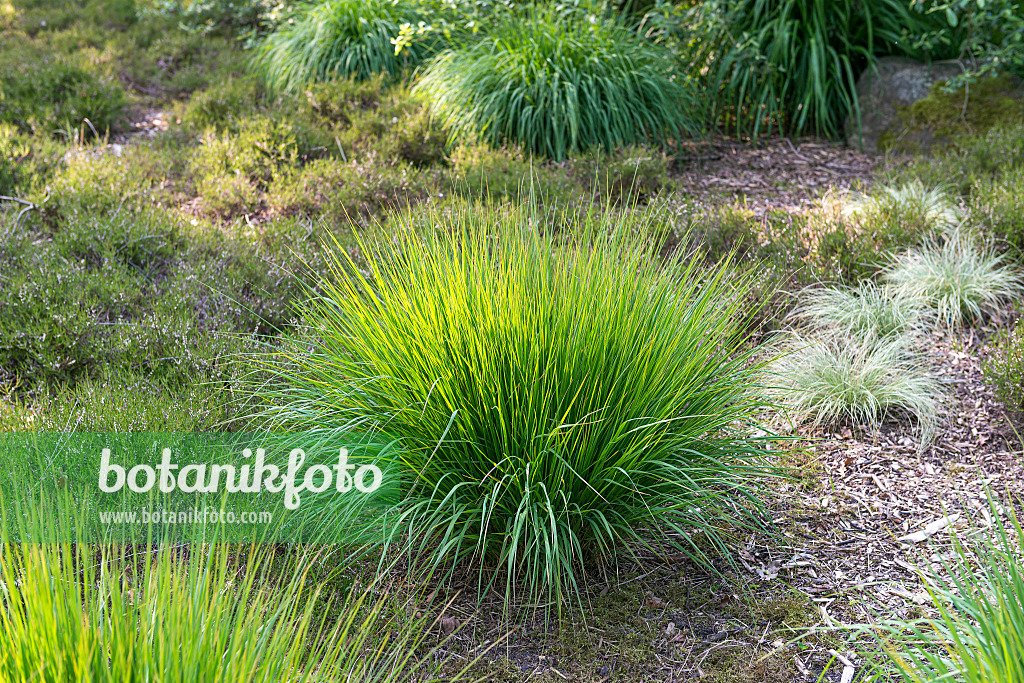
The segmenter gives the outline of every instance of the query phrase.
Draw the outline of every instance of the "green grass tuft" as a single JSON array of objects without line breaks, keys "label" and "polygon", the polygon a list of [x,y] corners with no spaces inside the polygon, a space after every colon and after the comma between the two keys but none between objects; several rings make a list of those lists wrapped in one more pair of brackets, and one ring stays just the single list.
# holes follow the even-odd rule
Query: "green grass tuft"
[{"label": "green grass tuft", "polygon": [[[413,656],[429,631],[424,619],[397,619],[387,613],[399,604],[388,596],[368,600],[353,592],[343,600],[311,575],[319,559],[313,552],[283,558],[270,547],[164,543],[148,546],[141,562],[135,546],[77,543],[66,518],[59,521],[44,508],[26,513],[17,530],[60,542],[5,542],[0,550],[0,589],[5,597],[0,615],[0,679],[6,681],[60,681],[83,680],[108,683],[136,680],[254,682],[361,681],[381,683],[406,680],[413,671],[427,669]],[[4,523],[4,538],[9,538],[7,524],[15,515],[7,514]]]},{"label": "green grass tuft", "polygon": [[891,288],[877,285],[872,281],[865,281],[853,288],[826,287],[808,290],[801,297],[803,302],[792,312],[791,317],[802,322],[829,329],[844,330],[856,336],[866,335],[880,337],[919,329],[925,321],[922,302]]},{"label": "green grass tuft", "polygon": [[863,222],[880,221],[884,224],[895,220],[919,234],[932,230],[945,229],[956,225],[961,221],[956,207],[941,189],[927,187],[917,179],[900,185],[883,185],[876,193],[855,197],[842,208],[845,215]]},{"label": "green grass tuft", "polygon": [[457,141],[480,139],[497,148],[509,142],[537,155],[562,160],[572,152],[660,141],[700,131],[701,115],[688,80],[676,73],[670,52],[614,21],[600,19],[593,22],[574,13],[567,17],[557,17],[550,11],[535,9],[529,16],[502,22],[480,41],[443,52],[426,68],[416,88],[430,98],[432,112],[439,116]]},{"label": "green grass tuft", "polygon": [[1012,505],[1007,505],[1009,520],[1003,521],[999,504],[992,499],[985,516],[990,521],[989,528],[972,530],[970,538],[955,538],[952,551],[943,554],[942,571],[924,577],[936,616],[911,622],[888,620],[860,629],[872,633],[889,656],[875,665],[870,680],[896,680],[908,683],[936,683],[953,680],[968,683],[1009,683],[1024,678],[1024,568],[1020,554],[1024,533]]},{"label": "green grass tuft", "polygon": [[[561,601],[581,591],[581,573],[645,534],[675,529],[692,542],[706,535],[717,542],[716,524],[734,516],[721,499],[736,496],[744,502],[737,509],[757,510],[758,476],[764,473],[757,439],[747,430],[761,404],[751,389],[757,368],[743,348],[735,315],[741,300],[722,267],[707,274],[693,261],[664,263],[636,220],[579,216],[577,232],[541,237],[526,210],[480,210],[450,215],[434,212],[423,218],[423,235],[403,225],[393,238],[364,249],[360,269],[344,251],[303,311],[310,335],[264,360],[278,384],[271,418],[290,427],[380,432],[402,444],[402,461],[388,464],[402,471],[405,495],[392,522],[430,567],[454,566],[463,560],[501,570],[509,599],[548,598]],[[676,541],[699,557],[697,547]]]}]

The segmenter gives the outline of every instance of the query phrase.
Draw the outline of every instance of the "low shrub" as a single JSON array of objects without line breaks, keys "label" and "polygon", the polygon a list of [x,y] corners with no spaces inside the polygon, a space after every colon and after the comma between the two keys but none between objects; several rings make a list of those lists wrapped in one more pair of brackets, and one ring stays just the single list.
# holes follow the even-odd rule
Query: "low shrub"
[{"label": "low shrub", "polygon": [[584,193],[567,171],[550,165],[543,160],[531,159],[521,148],[507,147],[497,150],[482,145],[459,145],[451,152],[451,191],[470,198],[490,197],[498,199],[515,199],[529,195],[541,203],[570,204],[580,199]]},{"label": "low shrub", "polygon": [[993,388],[1011,417],[1021,422],[1024,417],[1024,318],[1013,327],[1002,331],[990,343],[988,355],[983,364],[983,369],[986,380]]},{"label": "low shrub", "polygon": [[47,218],[54,221],[91,215],[102,216],[112,213],[125,206],[134,206],[152,190],[155,180],[140,173],[127,162],[126,158],[104,151],[85,149],[67,155],[63,164],[58,168],[51,181],[48,194],[42,187],[33,198],[41,207],[41,213]]},{"label": "low shrub", "polygon": [[933,231],[953,227],[960,222],[959,211],[941,189],[927,187],[919,181],[915,180],[899,185],[881,185],[870,194],[856,196],[847,201],[843,209],[844,215],[853,218],[862,224],[869,223],[879,231],[888,230],[904,235],[924,235]]},{"label": "low shrub", "polygon": [[770,366],[765,382],[772,387],[779,406],[795,424],[810,421],[814,426],[835,424],[843,420],[875,426],[887,415],[902,413],[914,417],[921,431],[921,446],[925,447],[934,435],[944,395],[942,385],[930,374],[924,361],[914,350],[914,340],[909,335],[850,335],[841,330],[813,330],[809,333],[792,332],[782,335],[775,348],[780,357]]},{"label": "low shrub", "polygon": [[[760,238],[760,223],[754,213],[739,203],[730,205],[702,206],[690,220],[693,225],[694,237],[700,248],[712,263],[733,253],[742,261],[763,259],[762,247],[769,247],[768,243]],[[771,244],[780,245],[783,241],[775,240]]]},{"label": "low shrub", "polygon": [[976,237],[961,229],[952,229],[940,239],[928,238],[920,248],[908,250],[893,257],[883,277],[904,295],[922,300],[934,310],[940,325],[957,326],[981,319],[983,315],[1004,312],[1022,293],[1022,279],[1016,268],[1010,264],[1005,254],[998,254],[990,248],[978,245]]},{"label": "low shrub", "polygon": [[414,67],[431,53],[430,43],[415,43],[397,54],[392,40],[398,37],[402,25],[429,20],[423,5],[409,0],[325,0],[298,6],[288,21],[281,23],[275,32],[269,35],[258,50],[254,63],[272,87],[284,91],[297,91],[311,82],[342,78],[366,79],[379,74],[395,77],[408,68]]},{"label": "low shrub", "polygon": [[0,123],[0,194],[28,194],[46,183],[56,168],[64,152],[62,145],[46,136],[32,136],[21,133],[12,124]]},{"label": "low shrub", "polygon": [[364,159],[374,156],[381,160],[397,159],[419,167],[431,166],[442,162],[446,157],[447,134],[434,118],[429,115],[421,102],[409,98],[403,93],[393,93],[387,100],[379,103],[376,107],[350,110],[347,118],[349,124],[338,131],[336,142],[340,153],[350,160]]},{"label": "low shrub", "polygon": [[[353,78],[339,78],[324,82],[310,83],[304,91],[305,104],[314,115],[332,125],[341,124],[350,125],[353,112],[376,109],[389,100],[404,99],[405,87],[389,88],[386,76],[379,74],[360,80]],[[400,96],[395,96],[396,91]]]},{"label": "low shrub", "polygon": [[1003,125],[993,127],[983,134],[954,136],[944,145],[939,146],[930,157],[919,157],[911,161],[900,160],[880,169],[879,176],[885,183],[896,184],[918,181],[930,187],[948,187],[964,197],[969,196],[975,184],[996,181],[1005,173],[1012,172],[1024,164],[1024,125]]},{"label": "low shrub", "polygon": [[220,35],[234,38],[251,40],[262,31],[275,25],[289,5],[288,0],[250,0],[243,2],[232,0],[164,0],[153,7],[143,7],[143,15],[153,14],[173,20],[178,26],[180,30],[205,36]]},{"label": "low shrub", "polygon": [[376,216],[388,208],[400,208],[419,203],[430,193],[432,185],[422,171],[405,164],[382,164],[374,156],[365,161],[344,163],[336,159],[321,159],[300,168],[290,168],[280,173],[271,184],[266,197],[268,207],[273,211],[285,215],[303,214],[313,216],[321,216],[334,225],[344,225],[361,216]]},{"label": "low shrub", "polygon": [[866,195],[827,192],[808,215],[797,239],[800,247],[808,251],[804,261],[817,278],[855,283],[874,276],[884,267],[886,256],[891,252],[920,244],[924,239],[949,226],[957,217],[956,210],[940,191],[928,189],[914,181],[901,185],[883,185]]},{"label": "low shrub", "polygon": [[614,21],[601,19],[592,22],[575,12],[559,18],[553,11],[534,9],[528,17],[518,17],[498,23],[484,39],[441,53],[426,69],[414,89],[427,95],[432,109],[459,142],[483,141],[497,148],[507,144],[520,145],[529,153],[562,161],[571,153],[601,149],[609,151],[621,146],[675,138],[701,130],[701,116],[689,81],[675,73],[671,53]]},{"label": "low shrub", "polygon": [[166,99],[179,99],[187,97],[191,93],[212,87],[231,78],[245,77],[246,63],[234,40],[225,37],[204,35],[155,27],[155,34],[152,40],[145,40],[136,33],[134,44],[129,43],[119,55],[122,65],[121,78],[133,88],[153,98]]},{"label": "low shrub", "polygon": [[227,132],[219,134],[209,129],[203,137],[202,143],[192,160],[192,170],[196,177],[196,188],[206,208],[224,217],[257,211],[269,185],[275,177],[297,165],[328,154],[332,143],[320,130],[304,125],[300,119],[260,114],[238,121],[237,133]]},{"label": "low shrub", "polygon": [[866,220],[845,215],[846,199],[841,195],[829,192],[811,210],[804,213],[795,213],[780,209],[769,209],[759,215],[740,204],[718,206],[694,216],[695,229],[702,238],[702,249],[712,256],[725,254],[734,248],[742,260],[760,262],[763,266],[788,281],[787,287],[800,287],[823,282],[843,282],[856,283],[873,276],[882,268],[886,251],[914,244],[922,237],[915,232],[904,231],[897,220],[893,229],[885,219]]},{"label": "low shrub", "polygon": [[[268,420],[287,427],[378,432],[400,444],[400,460],[384,464],[401,470],[404,495],[385,531],[408,536],[413,551],[428,567],[441,568],[468,562],[499,571],[481,579],[481,591],[504,575],[507,597],[548,596],[558,602],[579,594],[583,572],[660,529],[679,532],[675,545],[702,559],[700,537],[718,541],[720,522],[742,510],[757,510],[758,476],[764,473],[757,437],[747,427],[762,404],[751,390],[758,367],[743,348],[735,317],[743,284],[725,281],[725,267],[706,272],[695,261],[663,260],[638,218],[591,214],[579,215],[579,231],[544,235],[525,209],[481,210],[420,217],[425,229],[406,228],[362,250],[362,268],[344,251],[303,307],[305,327],[315,331],[263,359],[265,368],[278,379]],[[745,502],[733,508],[720,502],[735,495]]]},{"label": "low shrub", "polygon": [[14,50],[19,41],[13,40],[0,56],[0,89],[3,105],[0,109],[0,123],[14,124],[20,131],[82,140],[104,134],[108,131],[116,131],[121,124],[127,103],[126,94],[121,84],[94,66],[79,64],[67,58],[44,54],[30,45]]},{"label": "low shrub", "polygon": [[572,158],[571,165],[583,184],[592,188],[594,197],[601,201],[611,201],[617,204],[629,204],[635,201],[650,199],[669,186],[669,159],[663,151],[639,146],[631,146],[609,154],[593,153]]},{"label": "low shrub", "polygon": [[[140,209],[128,203],[108,212],[68,211],[60,216],[57,230],[28,222],[16,228],[13,218],[0,215],[0,270],[3,274],[0,301],[0,384],[17,383],[25,391],[47,392],[60,386],[70,396],[77,384],[124,372],[168,389],[155,392],[163,397],[199,382],[228,391],[239,369],[230,359],[253,349],[253,336],[273,334],[292,320],[291,302],[303,287],[294,274],[303,260],[315,265],[317,251],[309,246],[308,227],[284,231],[284,226],[266,226],[263,235],[240,238],[218,232],[208,225],[191,226],[172,213],[153,208]],[[268,237],[271,229],[283,231],[280,237]]]},{"label": "low shrub", "polygon": [[195,133],[201,133],[211,128],[219,132],[231,128],[232,124],[263,104],[265,96],[261,83],[255,78],[230,79],[194,94],[184,106],[180,107],[178,118],[182,126]]},{"label": "low shrub", "polygon": [[984,227],[995,237],[1013,247],[1020,252],[1024,252],[1024,168],[1008,171],[995,179],[980,180],[971,188],[970,215],[979,225]]}]

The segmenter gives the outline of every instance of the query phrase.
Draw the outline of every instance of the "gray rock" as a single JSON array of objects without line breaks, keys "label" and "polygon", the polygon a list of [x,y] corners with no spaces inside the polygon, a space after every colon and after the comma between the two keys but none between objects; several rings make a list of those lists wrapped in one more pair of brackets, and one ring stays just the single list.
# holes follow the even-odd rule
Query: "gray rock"
[{"label": "gray rock", "polygon": [[[866,70],[859,79],[856,86],[860,115],[861,128],[858,132],[856,116],[846,117],[845,130],[847,144],[853,148],[871,152],[878,151],[879,138],[885,131],[896,132],[900,129],[899,110],[929,95],[931,87],[937,82],[942,82],[962,73],[964,69],[960,62],[951,61],[926,64],[902,57],[884,57],[879,60],[875,68]],[[929,139],[912,140],[923,147],[928,147]],[[928,137],[927,131],[915,134]]]}]

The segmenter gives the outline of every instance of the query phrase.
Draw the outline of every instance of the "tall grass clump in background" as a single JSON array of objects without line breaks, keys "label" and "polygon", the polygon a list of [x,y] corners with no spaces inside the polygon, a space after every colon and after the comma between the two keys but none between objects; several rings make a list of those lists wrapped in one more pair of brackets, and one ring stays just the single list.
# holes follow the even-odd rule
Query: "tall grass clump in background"
[{"label": "tall grass clump in background", "polygon": [[958,326],[981,318],[983,314],[1002,313],[1024,291],[1019,271],[1010,264],[1006,255],[997,253],[990,248],[979,245],[973,235],[962,229],[956,228],[945,232],[941,239],[928,238],[920,248],[910,249],[894,257],[890,267],[884,275],[885,279],[905,295],[920,299],[933,308],[940,323],[952,326]]},{"label": "tall grass clump in background", "polygon": [[419,41],[397,54],[392,40],[397,36],[403,23],[415,24],[426,18],[421,5],[411,0],[320,0],[299,6],[288,21],[282,23],[276,31],[268,36],[256,53],[255,65],[274,89],[285,91],[294,91],[311,82],[340,78],[365,79],[378,74],[395,77],[407,68],[415,66],[431,52],[431,42]]},{"label": "tall grass clump in background", "polygon": [[[308,575],[317,560],[312,555],[283,558],[270,547],[219,544],[89,545],[66,535],[58,542],[5,542],[0,550],[0,681],[60,681],[184,683],[188,681],[259,682],[349,681],[384,682],[405,680],[416,665],[413,656],[427,629],[421,620],[399,623],[389,616],[387,600],[369,601],[355,595],[338,600]],[[44,517],[36,532],[50,538],[60,537],[67,521]],[[386,649],[378,646],[375,636],[392,628],[394,633]]]},{"label": "tall grass clump in background", "polygon": [[406,535],[418,560],[435,569],[467,562],[499,570],[480,572],[481,582],[504,583],[507,599],[544,596],[558,601],[579,593],[581,573],[632,543],[677,530],[694,545],[676,541],[699,558],[702,533],[717,543],[720,520],[733,515],[721,499],[740,497],[740,509],[757,510],[758,477],[765,473],[757,438],[747,428],[761,408],[754,382],[757,366],[742,346],[736,313],[742,299],[722,267],[708,273],[692,262],[664,262],[638,221],[597,212],[576,216],[558,236],[541,235],[527,209],[483,209],[452,214],[433,213],[420,223],[429,227],[421,233],[404,226],[393,238],[363,249],[361,270],[344,250],[302,311],[310,334],[267,359],[279,383],[274,420],[291,427],[380,432],[398,441],[397,461],[385,465],[401,471],[404,492],[393,530]]},{"label": "tall grass clump in background", "polygon": [[853,288],[825,287],[808,290],[801,295],[802,303],[789,315],[792,319],[822,328],[844,331],[856,336],[865,335],[879,337],[913,331],[919,328],[925,320],[922,302],[889,287],[881,286],[871,281],[865,281]]},{"label": "tall grass clump in background", "polygon": [[709,66],[710,87],[718,94],[716,117],[726,129],[755,137],[772,133],[838,135],[842,130],[845,116],[854,110],[856,78],[874,62],[875,54],[902,54],[910,36],[922,34],[929,18],[913,12],[904,0],[784,0],[772,3],[766,0],[743,0],[734,3],[706,2],[702,7],[711,37],[702,41]]},{"label": "tall grass clump in background", "polygon": [[1024,680],[1024,568],[1020,554],[1024,532],[1011,506],[1009,522],[1001,520],[995,503],[991,510],[994,522],[990,530],[982,530],[986,537],[955,541],[951,559],[942,561],[946,575],[931,575],[928,585],[936,617],[909,622],[883,621],[880,625],[869,627],[889,656],[877,666],[872,680],[897,680],[913,683],[960,681],[967,683],[1008,683]]},{"label": "tall grass clump in background", "polygon": [[929,372],[924,360],[914,351],[912,336],[901,334],[879,337],[875,335],[856,335],[827,330],[808,333],[792,332],[784,336],[777,346],[779,357],[769,366],[767,384],[772,384],[779,405],[785,409],[789,418],[796,423],[811,422],[814,426],[831,425],[843,420],[875,426],[886,415],[902,413],[914,417],[920,427],[923,447],[933,438],[944,395],[943,387]]},{"label": "tall grass clump in background", "polygon": [[428,96],[432,110],[459,140],[478,139],[496,147],[510,142],[538,155],[562,161],[571,152],[665,140],[700,131],[701,116],[688,80],[675,73],[670,52],[614,21],[598,18],[595,22],[577,13],[560,17],[550,10],[534,9],[529,14],[500,22],[480,41],[444,51],[428,66],[416,88]]}]

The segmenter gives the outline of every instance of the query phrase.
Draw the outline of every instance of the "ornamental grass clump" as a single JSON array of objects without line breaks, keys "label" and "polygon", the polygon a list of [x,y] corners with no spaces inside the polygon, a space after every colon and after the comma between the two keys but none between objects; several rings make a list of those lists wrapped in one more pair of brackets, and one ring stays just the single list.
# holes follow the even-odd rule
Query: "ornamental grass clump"
[{"label": "ornamental grass clump", "polygon": [[913,180],[904,184],[883,186],[874,194],[854,196],[843,208],[843,214],[870,226],[902,228],[903,232],[921,235],[932,231],[952,228],[960,222],[959,211],[942,189],[926,187],[920,180]]},{"label": "ornamental grass clump", "polygon": [[543,597],[557,602],[580,593],[580,575],[630,545],[662,538],[697,556],[724,538],[715,531],[740,510],[756,511],[759,480],[766,472],[753,422],[762,409],[755,382],[758,367],[742,343],[736,315],[742,287],[728,277],[725,265],[708,272],[692,261],[664,260],[639,221],[598,212],[571,217],[558,235],[541,234],[527,208],[431,214],[420,232],[402,224],[393,238],[363,247],[360,267],[343,250],[301,311],[310,333],[265,360],[279,387],[271,417],[285,427],[379,434],[396,442],[398,455],[382,469],[401,472],[403,494],[389,521],[392,537],[403,534],[414,556],[434,570],[476,564],[484,592],[493,580],[509,601]]},{"label": "ornamental grass clump", "polygon": [[918,331],[928,319],[922,301],[890,287],[879,285],[867,279],[855,287],[823,287],[807,290],[801,295],[802,303],[789,315],[793,319],[809,326],[844,331],[852,335],[881,337]]},{"label": "ornamental grass clump", "polygon": [[856,86],[858,75],[874,66],[877,55],[905,53],[914,43],[907,38],[936,28],[930,17],[914,11],[902,0],[740,0],[731,2],[711,1],[699,5],[706,21],[699,27],[705,30],[696,43],[698,64],[706,64],[710,91],[717,94],[714,110],[720,125],[741,135],[802,134],[840,135],[847,117],[852,116],[851,133],[859,133]]},{"label": "ornamental grass clump", "polygon": [[497,24],[484,39],[442,52],[425,70],[416,88],[430,99],[431,110],[449,129],[454,140],[478,139],[495,147],[511,142],[536,155],[563,161],[571,152],[604,149],[675,138],[700,131],[701,116],[690,82],[675,69],[671,52],[615,21],[572,14],[558,17],[552,10],[533,9],[528,17],[517,16]]},{"label": "ornamental grass clump", "polygon": [[778,358],[771,364],[766,382],[773,384],[777,402],[795,424],[810,422],[813,426],[832,425],[845,420],[858,424],[876,425],[887,415],[902,414],[915,418],[921,432],[921,446],[933,439],[945,393],[941,385],[930,372],[924,360],[914,349],[912,335],[892,334],[882,337],[872,334],[851,334],[842,330],[813,330],[809,332],[790,332],[783,336],[777,346]]},{"label": "ornamental grass clump", "polygon": [[973,235],[961,228],[955,228],[944,233],[941,239],[926,239],[921,247],[908,250],[894,257],[883,277],[904,295],[920,299],[933,309],[940,324],[956,327],[981,319],[985,314],[1003,314],[1024,291],[1024,283],[1018,269],[1011,264],[1006,254],[999,254],[989,247],[979,245]]},{"label": "ornamental grass clump", "polygon": [[403,24],[415,24],[427,18],[422,5],[411,0],[321,0],[302,5],[294,10],[290,19],[268,36],[256,53],[254,64],[270,86],[278,90],[293,92],[312,82],[341,78],[366,79],[379,74],[395,78],[406,69],[417,65],[433,51],[433,41],[418,41],[397,54],[392,40],[397,37]]}]

